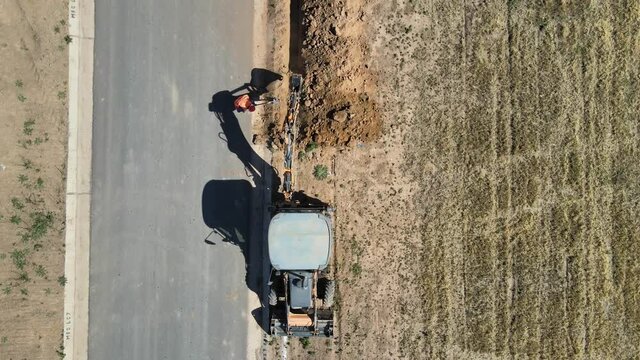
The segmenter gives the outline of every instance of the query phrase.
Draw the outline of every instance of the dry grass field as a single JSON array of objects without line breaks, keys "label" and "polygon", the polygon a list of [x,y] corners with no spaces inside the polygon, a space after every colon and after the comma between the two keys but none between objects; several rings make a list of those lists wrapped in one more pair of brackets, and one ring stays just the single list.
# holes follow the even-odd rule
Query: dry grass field
[{"label": "dry grass field", "polygon": [[72,39],[67,36],[67,0],[34,1],[30,0],[1,0],[0,5],[0,132],[0,359],[58,359],[63,356],[62,335],[64,276],[64,201],[66,172],[68,44]]},{"label": "dry grass field", "polygon": [[[332,355],[342,359],[387,358],[428,359],[547,358],[631,359],[640,357],[640,92],[640,1],[448,1],[377,1],[364,16],[375,39],[369,64],[379,73],[377,100],[383,113],[384,133],[379,141],[335,154],[334,193],[308,183],[313,192],[333,197],[337,208],[337,264],[339,283],[339,334]],[[327,356],[320,342],[301,352],[312,358]],[[361,1],[351,0],[345,4],[348,14]]]},{"label": "dry grass field", "polygon": [[422,216],[420,256],[424,327],[415,353],[428,358],[506,357],[521,356],[549,358],[637,358],[640,354],[640,194],[640,82],[640,2],[629,1],[565,2],[410,1],[393,13],[400,14],[389,34],[405,26],[406,36],[396,37],[390,43],[411,43],[412,51],[399,56],[398,64],[408,62],[406,90],[418,95],[414,115],[409,124],[407,169],[421,185],[416,197]]}]

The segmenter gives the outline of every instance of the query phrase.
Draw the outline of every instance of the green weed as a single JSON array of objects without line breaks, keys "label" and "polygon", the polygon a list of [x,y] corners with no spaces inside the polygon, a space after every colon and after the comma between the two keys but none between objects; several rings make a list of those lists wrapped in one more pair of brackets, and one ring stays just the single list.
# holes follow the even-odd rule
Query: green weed
[{"label": "green weed", "polygon": [[54,33],[60,33],[60,27],[59,25],[55,25],[54,28]]},{"label": "green weed", "polygon": [[70,35],[65,35],[64,40],[67,45],[71,43],[72,41],[72,39]]},{"label": "green weed", "polygon": [[26,135],[31,135],[34,129],[35,121],[35,120],[31,118],[27,120],[26,120],[23,125],[23,133]]},{"label": "green weed", "polygon": [[51,290],[50,288],[46,288],[45,290],[44,288],[44,291],[46,295],[50,295],[51,294]]},{"label": "green weed", "polygon": [[28,296],[28,290],[25,288],[21,288],[20,291],[22,295],[27,296]]},{"label": "green weed", "polygon": [[15,266],[18,270],[23,270],[27,262],[26,261],[26,256],[28,255],[28,251],[26,250],[18,250],[16,249],[11,252],[10,251],[10,256]]},{"label": "green weed", "polygon": [[66,277],[63,275],[59,277],[58,276],[57,282],[58,280],[59,285],[64,287],[66,285],[67,281]]},{"label": "green weed", "polygon": [[328,176],[328,169],[326,165],[316,165],[314,168],[313,173],[314,177],[318,180],[323,180],[327,178]]},{"label": "green weed", "polygon": [[301,339],[300,337],[300,342],[303,348],[303,349],[307,349],[310,345],[310,341],[308,337],[302,337]]},{"label": "green weed", "polygon": [[305,152],[308,153],[312,152],[318,148],[318,144],[315,142],[311,142],[307,144],[305,148]]},{"label": "green weed", "polygon": [[29,239],[34,240],[38,240],[45,236],[49,228],[53,225],[54,217],[52,212],[46,212],[38,211],[30,214],[32,224],[28,231],[28,235]]},{"label": "green weed", "polygon": [[31,160],[25,159],[23,159],[23,164],[22,164],[24,168],[28,170],[33,168],[33,164]]},{"label": "green weed", "polygon": [[35,184],[35,188],[38,189],[43,189],[44,185],[44,180],[40,177],[38,177]]},{"label": "green weed", "polygon": [[15,81],[15,86],[19,88],[22,88],[23,86],[23,81],[18,79],[18,80]]},{"label": "green weed", "polygon": [[19,225],[22,221],[20,216],[18,215],[14,215],[10,218],[10,222],[15,225]]},{"label": "green weed", "polygon": [[29,282],[30,280],[30,278],[27,272],[25,271],[20,271],[18,274],[18,280],[24,282]]},{"label": "green weed", "polygon": [[2,291],[5,295],[9,295],[12,291],[12,289],[9,285],[5,286],[2,290]]},{"label": "green weed", "polygon": [[18,180],[20,184],[26,186],[28,188],[30,188],[30,185],[27,183],[29,179],[27,178],[29,177],[23,174],[21,174],[18,176]]},{"label": "green weed", "polygon": [[12,205],[15,209],[20,210],[22,210],[24,207],[24,203],[19,200],[18,198],[14,197],[11,200]]},{"label": "green weed", "polygon": [[60,99],[61,100],[66,98],[66,92],[64,91],[58,91],[57,95],[58,99]]},{"label": "green weed", "polygon": [[18,94],[18,96],[17,97],[20,102],[24,102],[28,99],[22,94]]},{"label": "green weed", "polygon": [[35,274],[40,277],[42,278],[46,278],[47,272],[43,265],[37,265],[35,270]]}]

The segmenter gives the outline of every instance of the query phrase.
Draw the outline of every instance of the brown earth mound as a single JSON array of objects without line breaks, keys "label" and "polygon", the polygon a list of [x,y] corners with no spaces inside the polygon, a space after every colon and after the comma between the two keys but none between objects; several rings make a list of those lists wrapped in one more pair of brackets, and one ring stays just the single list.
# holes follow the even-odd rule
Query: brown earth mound
[{"label": "brown earth mound", "polygon": [[[363,11],[358,4],[346,4],[342,1],[330,1],[310,0],[298,5],[294,2],[291,9],[292,31],[289,68],[293,72],[304,73],[306,82],[305,94],[299,118],[299,142],[305,144],[313,141],[320,145],[351,146],[361,142],[371,142],[381,135],[381,122],[375,97],[376,81],[375,73],[371,70],[369,61],[370,57]],[[275,130],[274,139],[280,138],[280,130],[278,126]],[[294,36],[298,32],[302,37]]]}]

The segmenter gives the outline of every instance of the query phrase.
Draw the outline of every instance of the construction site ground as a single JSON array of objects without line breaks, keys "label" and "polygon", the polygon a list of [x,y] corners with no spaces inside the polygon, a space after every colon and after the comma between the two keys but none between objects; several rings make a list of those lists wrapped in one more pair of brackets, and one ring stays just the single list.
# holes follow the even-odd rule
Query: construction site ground
[{"label": "construction site ground", "polygon": [[[308,94],[301,113],[297,188],[336,207],[336,257],[334,269],[339,291],[336,337],[332,339],[289,340],[287,352],[289,358],[388,359],[545,357],[550,358],[634,358],[640,355],[640,310],[636,301],[640,288],[640,191],[639,134],[640,6],[637,2],[600,1],[591,3],[543,2],[308,0],[291,6],[272,0],[269,10],[274,38],[271,68],[281,73],[305,72]],[[256,132],[269,135],[274,143],[274,166],[281,167],[278,148],[282,108],[256,125]],[[328,177],[318,181],[312,174],[316,165],[327,165]],[[282,356],[282,342],[271,341],[272,356]],[[286,94],[286,86],[274,92]]]},{"label": "construction site ground", "polygon": [[56,359],[64,356],[62,345],[63,297],[65,281],[64,268],[65,177],[66,173],[68,46],[71,39],[68,35],[67,15],[68,5],[66,0],[48,0],[44,1],[1,1],[0,10],[0,160],[0,359]]}]

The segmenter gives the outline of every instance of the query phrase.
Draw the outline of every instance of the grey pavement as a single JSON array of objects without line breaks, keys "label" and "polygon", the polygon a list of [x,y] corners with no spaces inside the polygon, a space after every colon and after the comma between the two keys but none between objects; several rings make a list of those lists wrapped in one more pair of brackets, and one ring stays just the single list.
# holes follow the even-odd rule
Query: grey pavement
[{"label": "grey pavement", "polygon": [[[248,179],[243,165],[227,148],[219,122],[207,108],[213,94],[221,90],[232,89],[249,80],[252,62],[252,1],[195,0],[113,1],[96,1],[96,23],[94,81],[94,102],[89,319],[89,359],[244,359],[247,355],[247,328],[254,320],[248,308],[249,291],[245,281],[245,259],[239,246],[217,240],[203,220],[202,200],[205,184],[214,179]],[[245,135],[250,131],[250,117],[242,114],[239,119]],[[249,213],[247,198],[241,198],[235,205]],[[248,234],[246,229],[239,229],[239,242]],[[208,245],[204,241],[207,237],[217,245]]]}]

